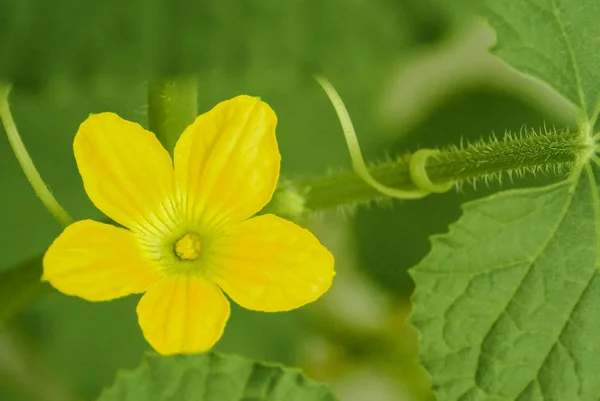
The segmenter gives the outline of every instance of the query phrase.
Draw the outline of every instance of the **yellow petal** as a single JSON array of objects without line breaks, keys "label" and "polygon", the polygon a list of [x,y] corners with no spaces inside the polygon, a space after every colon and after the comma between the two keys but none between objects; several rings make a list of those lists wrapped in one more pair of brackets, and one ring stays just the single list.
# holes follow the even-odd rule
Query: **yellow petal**
[{"label": "yellow petal", "polygon": [[174,218],[175,213],[171,204],[170,195],[173,191],[174,175],[170,156],[154,135],[137,124],[123,119],[112,113],[91,114],[81,125],[74,139],[74,153],[86,192],[96,207],[117,222],[131,229],[152,232],[162,231]]},{"label": "yellow petal", "polygon": [[215,240],[212,251],[213,261],[211,268],[212,279],[238,304],[249,309],[261,311],[283,311],[293,309],[315,300],[329,289],[334,275],[334,260],[332,254],[307,230],[273,215],[262,215],[240,223],[231,231],[230,235]]},{"label": "yellow petal", "polygon": [[160,278],[157,267],[145,258],[133,233],[125,229],[89,220],[83,220],[68,226],[52,244],[45,254],[43,260],[43,279],[61,292],[83,298],[90,301],[105,301],[144,291],[154,282]]},{"label": "yellow petal", "polygon": [[147,291],[138,304],[137,311],[140,325],[146,339],[157,352],[166,355],[181,353],[193,353],[205,351],[212,347],[221,336],[230,312],[229,303],[217,286],[199,277],[184,275],[166,276]]},{"label": "yellow petal", "polygon": [[220,103],[209,112],[199,116],[184,132],[176,145],[174,152],[174,164],[177,179],[183,193],[183,207],[191,220],[198,221],[206,227],[212,227],[223,224],[240,222],[258,212],[270,199],[275,189],[279,174],[280,157],[275,136],[276,116],[272,109],[265,103],[256,98],[248,96],[240,96]]}]

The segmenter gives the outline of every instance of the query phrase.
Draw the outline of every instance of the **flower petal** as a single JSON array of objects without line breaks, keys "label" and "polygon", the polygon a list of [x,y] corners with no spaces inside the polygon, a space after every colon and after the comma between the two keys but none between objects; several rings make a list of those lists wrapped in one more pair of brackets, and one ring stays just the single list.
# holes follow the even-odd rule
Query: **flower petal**
[{"label": "flower petal", "polygon": [[145,258],[133,233],[125,229],[89,220],[83,220],[68,226],[52,244],[45,254],[43,260],[43,279],[61,292],[83,298],[90,301],[105,301],[144,291],[154,282],[160,278],[158,268]]},{"label": "flower petal", "polygon": [[239,96],[218,104],[209,112],[199,116],[184,132],[176,145],[174,152],[174,163],[176,176],[183,193],[183,204],[189,218],[194,221],[200,221],[206,228],[225,223],[237,223],[255,214],[269,201],[275,189],[279,174],[280,157],[275,136],[276,116],[272,109],[265,103],[256,98],[248,96]]},{"label": "flower petal", "polygon": [[145,229],[152,232],[161,231],[173,218],[175,214],[169,198],[173,190],[174,176],[171,159],[168,153],[152,133],[143,129],[140,125],[123,119],[113,113],[92,114],[81,124],[74,140],[74,153],[86,192],[96,207],[117,222],[131,229]]},{"label": "flower petal", "polygon": [[332,254],[308,231],[290,222],[273,215],[262,215],[243,222],[234,227],[230,235],[217,239],[212,249],[213,263],[211,267],[212,279],[238,304],[249,309],[261,311],[283,311],[293,309],[315,300],[329,289],[334,275],[334,260]]},{"label": "flower petal", "polygon": [[137,308],[139,323],[146,339],[157,352],[166,355],[181,353],[193,353],[200,352],[210,349],[218,340],[222,334],[230,312],[229,302],[217,286],[200,277],[185,275],[166,276],[147,291],[140,301]]}]

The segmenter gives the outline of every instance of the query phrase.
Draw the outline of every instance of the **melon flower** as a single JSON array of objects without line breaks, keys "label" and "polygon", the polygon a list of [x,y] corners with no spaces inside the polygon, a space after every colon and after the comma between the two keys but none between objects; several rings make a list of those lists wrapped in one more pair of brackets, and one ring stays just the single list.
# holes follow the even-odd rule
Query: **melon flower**
[{"label": "melon flower", "polygon": [[316,300],[330,287],[334,274],[332,255],[310,232],[290,222],[271,214],[253,216],[270,201],[279,178],[280,158],[275,133],[277,120],[272,108],[255,97],[239,96],[218,104],[210,111],[201,115],[183,132],[175,147],[173,160],[151,132],[112,113],[93,114],[81,124],[74,140],[74,154],[86,193],[96,207],[122,227],[89,220],[79,221],[67,227],[51,245],[43,259],[43,279],[63,293],[93,301],[105,301],[145,291],[137,306],[138,320],[146,340],[161,354],[201,352],[212,347],[221,336],[230,313],[229,298],[247,309],[270,312],[291,310]]}]

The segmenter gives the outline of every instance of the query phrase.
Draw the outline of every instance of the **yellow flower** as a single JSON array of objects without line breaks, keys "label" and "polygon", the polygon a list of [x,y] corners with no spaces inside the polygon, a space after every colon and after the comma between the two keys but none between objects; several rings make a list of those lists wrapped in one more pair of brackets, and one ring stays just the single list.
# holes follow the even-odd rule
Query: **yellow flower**
[{"label": "yellow flower", "polygon": [[274,215],[252,216],[268,203],[275,189],[279,175],[280,157],[275,136],[276,116],[267,104],[250,96],[239,96],[216,105],[212,110],[198,117],[182,134],[175,148],[173,161],[154,135],[138,125],[111,113],[92,114],[79,128],[74,141],[74,153],[86,192],[96,207],[125,228],[88,220],[79,221],[67,227],[45,253],[43,278],[61,292],[91,301],[105,301],[135,293],[145,292],[137,307],[139,323],[147,341],[161,354],[198,352],[210,349],[221,336],[230,312],[229,303],[223,292],[239,305],[252,310],[269,312],[290,310],[316,300],[330,287],[334,274],[332,255],[310,232]]}]

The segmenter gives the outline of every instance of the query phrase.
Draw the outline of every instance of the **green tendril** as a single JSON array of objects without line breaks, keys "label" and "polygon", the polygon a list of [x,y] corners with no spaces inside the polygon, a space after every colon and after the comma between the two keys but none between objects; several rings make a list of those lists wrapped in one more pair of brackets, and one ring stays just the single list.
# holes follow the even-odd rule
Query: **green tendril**
[{"label": "green tendril", "polygon": [[453,187],[453,183],[433,184],[429,178],[425,169],[425,164],[430,156],[437,152],[425,149],[418,152],[411,159],[410,168],[410,175],[413,179],[416,189],[406,190],[390,187],[379,182],[371,175],[362,155],[354,127],[348,112],[342,100],[337,92],[328,80],[323,77],[317,76],[315,78],[324,90],[332,104],[340,121],[346,142],[352,161],[352,165],[355,172],[369,185],[381,193],[390,197],[401,199],[419,199],[424,197],[433,192],[445,192]]},{"label": "green tendril", "polygon": [[410,176],[413,182],[417,187],[432,193],[443,193],[448,191],[454,187],[455,183],[451,181],[443,183],[433,183],[426,172],[426,164],[428,159],[432,156],[440,154],[440,150],[434,149],[425,149],[419,149],[410,156],[409,171]]},{"label": "green tendril", "polygon": [[57,221],[64,226],[71,224],[73,220],[54,197],[41,177],[32,160],[20,136],[10,110],[8,99],[10,86],[6,85],[0,83],[0,119],[5,129],[8,140],[23,171],[36,194],[44,205]]}]

